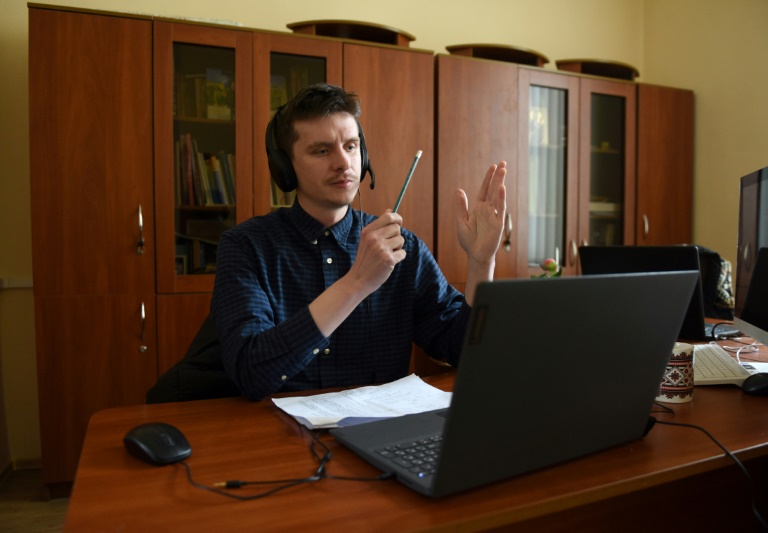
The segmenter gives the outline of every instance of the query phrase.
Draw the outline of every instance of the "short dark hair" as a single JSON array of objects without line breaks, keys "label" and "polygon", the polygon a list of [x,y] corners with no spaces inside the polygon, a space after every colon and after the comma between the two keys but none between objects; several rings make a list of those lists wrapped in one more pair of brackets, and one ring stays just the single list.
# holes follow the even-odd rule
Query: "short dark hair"
[{"label": "short dark hair", "polygon": [[294,143],[298,137],[294,127],[295,121],[309,120],[329,116],[336,113],[345,112],[357,118],[360,114],[360,105],[358,97],[355,93],[347,92],[343,88],[325,83],[308,86],[301,90],[287,103],[279,111],[279,119],[276,124],[276,140],[278,147],[291,156]]}]

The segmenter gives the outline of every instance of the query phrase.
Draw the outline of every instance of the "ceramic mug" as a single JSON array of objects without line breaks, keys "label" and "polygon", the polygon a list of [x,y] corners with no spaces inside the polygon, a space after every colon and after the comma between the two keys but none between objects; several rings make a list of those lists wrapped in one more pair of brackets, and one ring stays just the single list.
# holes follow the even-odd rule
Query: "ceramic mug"
[{"label": "ceramic mug", "polygon": [[656,398],[656,401],[668,403],[684,403],[692,401],[694,389],[694,371],[693,364],[694,346],[690,344],[675,342],[668,364],[665,369],[659,392]]}]

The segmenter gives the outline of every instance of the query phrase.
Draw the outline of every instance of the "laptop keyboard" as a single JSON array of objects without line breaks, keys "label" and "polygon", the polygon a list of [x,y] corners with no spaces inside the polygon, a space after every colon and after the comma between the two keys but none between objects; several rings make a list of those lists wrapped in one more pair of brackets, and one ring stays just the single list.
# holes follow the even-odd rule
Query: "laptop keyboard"
[{"label": "laptop keyboard", "polygon": [[431,437],[423,438],[414,441],[402,443],[385,447],[375,451],[380,455],[392,463],[408,470],[419,477],[424,478],[428,477],[434,474],[442,442],[442,435],[436,435]]}]

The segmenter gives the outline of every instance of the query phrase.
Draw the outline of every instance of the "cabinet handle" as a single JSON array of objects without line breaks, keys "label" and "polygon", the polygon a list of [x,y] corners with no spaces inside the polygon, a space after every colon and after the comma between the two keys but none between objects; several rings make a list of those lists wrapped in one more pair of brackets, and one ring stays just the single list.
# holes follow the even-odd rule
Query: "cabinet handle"
[{"label": "cabinet handle", "polygon": [[571,240],[570,242],[572,255],[570,265],[574,266],[578,257],[578,248],[577,244],[575,240]]},{"label": "cabinet handle", "polygon": [[506,252],[511,252],[511,235],[513,228],[513,223],[511,215],[508,211],[506,214],[505,234],[505,238],[503,242],[504,248]]},{"label": "cabinet handle", "polygon": [[137,255],[144,255],[144,248],[145,242],[143,234],[143,220],[142,209],[141,204],[139,204],[138,211],[138,216],[139,238],[137,248]]},{"label": "cabinet handle", "polygon": [[145,306],[143,301],[141,304],[141,341],[142,343],[139,348],[139,352],[143,353],[147,351],[147,346],[143,343],[145,343],[145,329],[146,319]]},{"label": "cabinet handle", "polygon": [[644,233],[644,237],[647,237],[649,233],[649,223],[647,215],[643,214]]}]

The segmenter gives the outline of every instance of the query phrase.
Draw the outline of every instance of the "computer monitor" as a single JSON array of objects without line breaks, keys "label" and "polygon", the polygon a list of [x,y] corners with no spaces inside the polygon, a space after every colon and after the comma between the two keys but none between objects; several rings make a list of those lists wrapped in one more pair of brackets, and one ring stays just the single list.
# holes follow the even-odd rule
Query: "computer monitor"
[{"label": "computer monitor", "polygon": [[740,178],[740,193],[737,256],[736,287],[734,314],[738,316],[744,304],[757,256],[758,248],[768,247],[768,166]]},{"label": "computer monitor", "polygon": [[740,201],[739,214],[734,325],[747,334],[764,343],[768,342],[768,320],[760,308],[759,301],[765,302],[768,296],[768,253],[764,249],[768,248],[768,166],[740,178]]},{"label": "computer monitor", "polygon": [[764,344],[768,345],[768,247],[763,247],[758,249],[752,270],[752,276],[739,314],[734,316],[734,326],[747,335]]}]

